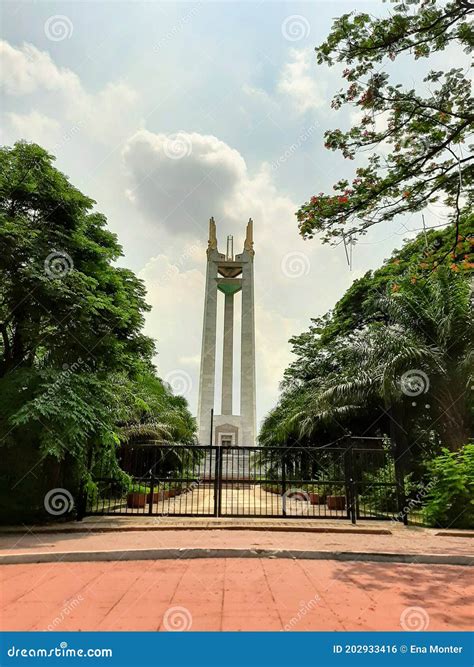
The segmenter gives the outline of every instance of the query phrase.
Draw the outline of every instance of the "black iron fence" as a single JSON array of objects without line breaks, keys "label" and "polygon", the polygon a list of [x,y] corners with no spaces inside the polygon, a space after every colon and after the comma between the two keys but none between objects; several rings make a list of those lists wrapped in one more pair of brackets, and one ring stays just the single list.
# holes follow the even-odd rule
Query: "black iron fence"
[{"label": "black iron fence", "polygon": [[144,515],[164,516],[279,517],[348,519],[355,523],[357,519],[386,519],[407,520],[402,477],[396,467],[391,450],[380,440],[351,439],[329,447],[249,447],[189,446],[149,444],[126,446],[121,449],[117,467],[112,470],[96,468],[92,470],[93,482],[83,500],[83,514]]}]

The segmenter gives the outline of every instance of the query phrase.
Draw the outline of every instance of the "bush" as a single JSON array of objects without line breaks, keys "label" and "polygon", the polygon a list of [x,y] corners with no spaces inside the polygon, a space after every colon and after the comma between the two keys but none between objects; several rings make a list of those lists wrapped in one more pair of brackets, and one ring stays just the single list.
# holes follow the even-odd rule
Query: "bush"
[{"label": "bush", "polygon": [[430,525],[442,527],[474,528],[474,444],[468,444],[458,451],[454,452],[444,449],[442,454],[429,462],[428,468],[432,476],[432,481],[425,508],[425,518]]}]

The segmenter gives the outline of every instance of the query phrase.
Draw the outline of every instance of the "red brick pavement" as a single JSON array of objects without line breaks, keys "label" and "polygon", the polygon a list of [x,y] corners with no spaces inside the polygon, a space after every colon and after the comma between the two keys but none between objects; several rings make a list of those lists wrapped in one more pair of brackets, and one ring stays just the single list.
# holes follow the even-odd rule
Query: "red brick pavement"
[{"label": "red brick pavement", "polygon": [[400,618],[415,606],[415,620],[430,630],[466,630],[472,627],[474,590],[470,576],[471,568],[455,566],[295,560],[277,559],[203,559],[187,560],[67,563],[54,563],[30,565],[5,565],[0,568],[1,600],[1,622],[3,630],[164,630],[176,627],[197,630],[402,630]]}]

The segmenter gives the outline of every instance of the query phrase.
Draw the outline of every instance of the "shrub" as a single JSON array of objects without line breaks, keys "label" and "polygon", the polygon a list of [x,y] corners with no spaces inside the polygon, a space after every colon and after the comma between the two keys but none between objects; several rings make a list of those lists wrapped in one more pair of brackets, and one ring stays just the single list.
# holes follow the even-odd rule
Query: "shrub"
[{"label": "shrub", "polygon": [[425,515],[427,522],[431,525],[442,527],[474,528],[474,444],[468,444],[455,453],[443,448],[443,453],[428,463],[428,468],[432,476],[432,482],[427,498],[427,503],[425,507]]}]

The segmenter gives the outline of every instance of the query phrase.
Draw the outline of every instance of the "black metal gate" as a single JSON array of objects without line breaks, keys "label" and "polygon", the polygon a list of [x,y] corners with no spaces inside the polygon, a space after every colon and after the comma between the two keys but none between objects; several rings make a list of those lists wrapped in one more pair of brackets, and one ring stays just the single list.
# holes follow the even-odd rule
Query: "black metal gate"
[{"label": "black metal gate", "polygon": [[108,470],[106,462],[91,471],[94,483],[84,498],[83,514],[222,517],[309,518],[349,519],[354,523],[359,519],[407,519],[404,511],[403,480],[396,472],[393,454],[382,441],[351,439],[334,447],[252,447],[188,446],[147,444],[122,447],[117,465]]}]

